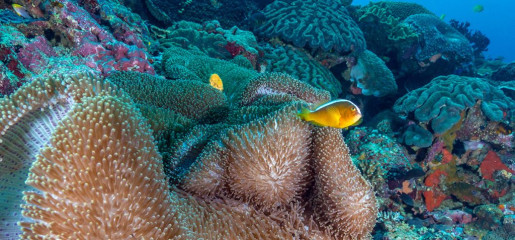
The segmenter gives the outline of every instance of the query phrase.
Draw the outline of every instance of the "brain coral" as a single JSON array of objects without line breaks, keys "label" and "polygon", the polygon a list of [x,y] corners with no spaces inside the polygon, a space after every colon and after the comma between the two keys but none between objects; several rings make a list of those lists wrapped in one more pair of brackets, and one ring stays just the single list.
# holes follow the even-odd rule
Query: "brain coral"
[{"label": "brain coral", "polygon": [[470,43],[462,34],[439,18],[432,14],[415,14],[406,18],[403,22],[414,28],[419,36],[419,48],[415,56],[417,60],[422,61],[426,60],[439,53],[444,55],[449,60],[453,60],[457,62],[470,62],[473,58],[473,50]]},{"label": "brain coral", "polygon": [[397,85],[395,80],[393,74],[381,59],[371,51],[366,50],[358,56],[356,64],[351,69],[351,79],[361,91],[362,94],[367,95],[372,95],[376,97],[380,97],[397,92]]},{"label": "brain coral", "polygon": [[277,46],[273,47],[271,46],[265,50],[265,58],[268,64],[266,68],[266,71],[287,73],[298,79],[311,85],[317,88],[329,91],[333,97],[337,97],[341,92],[342,88],[341,84],[332,73],[328,69],[308,55],[308,54],[301,50],[290,46]]},{"label": "brain coral", "polygon": [[270,38],[274,37],[278,37],[299,47],[304,47],[306,44],[313,49],[321,49],[325,51],[334,50],[338,52],[345,52],[354,50],[361,51],[366,48],[366,44],[363,34],[357,25],[349,15],[345,7],[336,1],[322,0],[299,0],[291,2],[278,0],[268,5],[263,11],[266,18],[265,22],[256,28],[256,32]]},{"label": "brain coral", "polygon": [[476,101],[481,100],[481,110],[491,121],[499,121],[503,119],[505,113],[510,114],[509,110],[515,108],[515,101],[506,96],[503,91],[491,84],[485,79],[452,75],[447,76],[441,76],[434,79],[428,84],[420,88],[410,92],[397,100],[394,106],[394,110],[399,113],[406,113],[413,112],[416,119],[422,122],[427,122],[431,121],[431,127],[435,133],[443,133],[449,129],[461,119],[461,111],[476,104]]}]

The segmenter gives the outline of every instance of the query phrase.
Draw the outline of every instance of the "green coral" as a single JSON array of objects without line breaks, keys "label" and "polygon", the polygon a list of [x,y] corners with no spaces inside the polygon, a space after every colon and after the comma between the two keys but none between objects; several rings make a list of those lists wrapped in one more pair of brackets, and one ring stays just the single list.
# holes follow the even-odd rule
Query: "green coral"
[{"label": "green coral", "polygon": [[348,52],[353,50],[359,52],[366,48],[366,42],[360,29],[350,16],[346,7],[336,1],[328,0],[307,0],[285,1],[278,0],[267,5],[263,11],[265,18],[265,22],[256,28],[256,32],[266,37],[270,38],[277,37],[298,47],[309,46],[312,50],[320,49],[324,51]]},{"label": "green coral", "polygon": [[408,126],[401,137],[404,144],[412,146],[422,147],[423,148],[431,146],[433,141],[433,134],[420,126],[415,124],[413,124]]},{"label": "green coral", "polygon": [[418,8],[417,6],[423,7],[417,4],[393,2],[372,2],[365,7],[360,9],[359,12],[362,15],[358,18],[360,22],[371,23],[377,23],[381,24],[381,28],[382,34],[386,34],[388,39],[395,42],[402,40],[410,40],[416,39],[418,35],[413,28],[406,24],[402,24],[402,20],[408,16],[417,13],[426,13],[423,10]]},{"label": "green coral", "polygon": [[369,96],[371,95],[376,97],[380,97],[395,93],[398,88],[393,74],[386,65],[382,59],[369,50],[364,50],[358,57],[356,65],[352,67],[350,75],[351,79],[362,92],[362,94]]},{"label": "green coral", "polygon": [[461,119],[461,111],[474,106],[478,100],[481,100],[481,109],[484,115],[493,121],[499,121],[503,119],[504,113],[511,114],[509,110],[515,108],[515,101],[505,95],[501,89],[491,84],[485,79],[452,75],[447,76],[441,76],[434,79],[426,85],[420,88],[410,92],[398,99],[394,106],[394,110],[399,113],[407,114],[413,112],[416,119],[422,122],[431,122],[431,127],[434,132],[441,134],[447,131]]},{"label": "green coral", "polygon": [[[252,32],[239,29],[235,26],[230,29],[223,29],[218,21],[214,20],[205,22],[201,24],[182,20],[175,23],[170,27],[167,30],[166,38],[159,39],[162,51],[173,46],[177,46],[184,49],[198,51],[214,58],[227,59],[231,59],[233,53],[229,52],[225,47],[229,44],[233,44],[242,48],[248,54],[256,55],[259,53],[259,49],[256,38]],[[243,54],[243,50],[242,52],[238,54]]]},{"label": "green coral", "polygon": [[377,2],[380,4],[385,8],[388,9],[392,16],[393,16],[399,19],[399,20],[403,20],[412,15],[419,14],[434,14],[420,4],[419,4],[407,2],[401,2],[389,1],[387,2]]}]

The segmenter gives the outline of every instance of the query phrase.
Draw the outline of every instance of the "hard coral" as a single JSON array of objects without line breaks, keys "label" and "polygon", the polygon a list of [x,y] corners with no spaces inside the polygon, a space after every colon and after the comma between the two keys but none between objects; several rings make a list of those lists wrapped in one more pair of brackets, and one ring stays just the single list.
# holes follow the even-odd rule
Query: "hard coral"
[{"label": "hard coral", "polygon": [[350,78],[356,88],[360,89],[359,93],[369,96],[381,97],[386,95],[395,93],[397,90],[397,86],[393,74],[381,59],[371,51],[366,50],[359,54],[355,65],[351,66]]},{"label": "hard coral", "polygon": [[192,1],[179,1],[157,0],[144,0],[148,10],[161,24],[168,25],[175,21],[185,20],[188,21],[201,23],[209,20],[218,19],[223,27],[229,27],[242,24],[248,17],[249,13],[256,11],[260,8],[263,8],[262,4],[268,4],[271,0],[261,1],[246,1],[243,5],[241,2],[229,0]]},{"label": "hard coral", "polygon": [[339,52],[363,51],[366,47],[365,40],[361,31],[357,25],[349,15],[345,7],[337,2],[326,0],[321,0],[317,1],[313,0],[292,1],[294,2],[282,1],[275,1],[267,6],[263,11],[266,18],[265,22],[256,28],[257,33],[269,38],[278,37],[299,47],[303,47],[307,45],[312,49],[320,49],[324,51],[328,51],[333,50]]},{"label": "hard coral", "polygon": [[190,50],[198,50],[213,58],[230,59],[236,56],[241,55],[245,56],[255,67],[259,52],[259,48],[256,39],[252,32],[242,30],[236,27],[229,29],[223,29],[218,21],[214,20],[205,22],[201,24],[185,21],[184,20],[175,23],[167,29],[168,33],[165,38],[159,40],[163,49],[169,48],[173,45],[181,47]]},{"label": "hard coral", "polygon": [[441,134],[448,130],[458,122],[461,118],[461,111],[467,108],[474,106],[478,100],[482,100],[481,107],[483,114],[493,121],[499,121],[505,117],[505,113],[510,114],[509,109],[515,108],[515,102],[504,94],[503,91],[491,84],[486,79],[467,77],[462,77],[454,75],[437,77],[428,84],[423,87],[410,92],[399,99],[395,102],[394,110],[399,113],[405,113],[414,112],[416,119],[422,122],[431,122],[431,127],[434,132]]},{"label": "hard coral", "polygon": [[403,22],[415,29],[416,33],[420,35],[418,50],[414,57],[420,62],[428,60],[433,56],[439,53],[444,54],[448,61],[459,63],[467,63],[473,61],[473,51],[468,40],[458,31],[434,15],[432,14],[415,14],[406,18]]},{"label": "hard coral", "polygon": [[279,72],[289,74],[303,82],[307,83],[314,87],[325,90],[330,92],[332,97],[337,97],[342,91],[342,86],[338,79],[333,75],[329,69],[314,59],[307,53],[301,49],[290,46],[282,46],[278,44],[274,46],[268,45],[263,47],[265,54],[263,58],[263,63],[261,64],[264,68],[265,72]]}]

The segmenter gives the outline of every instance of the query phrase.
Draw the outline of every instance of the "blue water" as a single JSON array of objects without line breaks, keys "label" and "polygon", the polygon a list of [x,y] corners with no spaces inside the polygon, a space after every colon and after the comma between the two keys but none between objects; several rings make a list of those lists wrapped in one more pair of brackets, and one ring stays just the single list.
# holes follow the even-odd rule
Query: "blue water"
[{"label": "blue water", "polygon": [[[485,54],[486,58],[504,57],[505,62],[515,61],[515,0],[410,0],[395,0],[401,2],[414,2],[423,5],[429,10],[433,12],[438,16],[445,14],[446,16],[444,20],[447,22],[453,18],[462,22],[466,21],[471,23],[470,29],[478,30],[485,34],[490,40],[489,50]],[[369,3],[369,0],[354,0],[352,4],[359,5],[365,5]],[[479,4],[484,6],[484,11],[477,13],[473,11],[474,6]]]}]

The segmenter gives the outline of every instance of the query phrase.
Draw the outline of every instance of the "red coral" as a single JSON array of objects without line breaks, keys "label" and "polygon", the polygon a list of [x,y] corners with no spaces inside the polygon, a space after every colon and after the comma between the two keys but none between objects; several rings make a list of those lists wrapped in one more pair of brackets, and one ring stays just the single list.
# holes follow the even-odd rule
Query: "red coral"
[{"label": "red coral", "polygon": [[423,193],[425,200],[426,207],[428,211],[432,211],[436,208],[440,206],[441,204],[447,197],[446,195],[440,192],[436,191],[424,191]]},{"label": "red coral", "polygon": [[229,42],[223,47],[232,55],[230,56],[234,57],[238,55],[245,50],[242,46],[238,45],[234,42]]},{"label": "red coral", "polygon": [[480,166],[480,171],[484,179],[490,180],[491,181],[495,181],[493,177],[494,172],[500,170],[505,170],[515,175],[515,171],[514,171],[509,168],[502,162],[497,154],[493,151],[489,151],[486,156],[483,160]]},{"label": "red coral", "polygon": [[440,182],[440,178],[442,175],[447,176],[448,176],[448,174],[442,170],[440,170],[438,169],[429,175],[425,180],[425,185],[429,187],[434,187],[438,186]]},{"label": "red coral", "polygon": [[441,202],[447,198],[447,197],[444,193],[440,192],[437,188],[440,183],[440,180],[441,176],[448,176],[448,173],[438,169],[429,175],[425,180],[424,184],[429,187],[430,187],[434,188],[432,190],[424,191],[423,194],[425,199],[426,207],[428,211],[431,211],[439,206],[440,206]]}]

